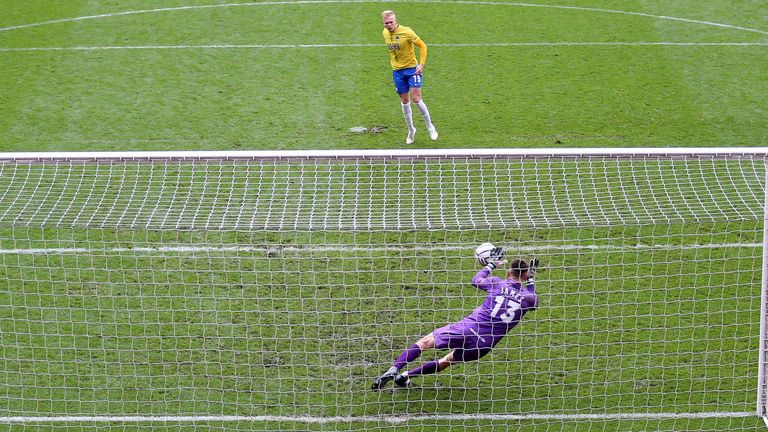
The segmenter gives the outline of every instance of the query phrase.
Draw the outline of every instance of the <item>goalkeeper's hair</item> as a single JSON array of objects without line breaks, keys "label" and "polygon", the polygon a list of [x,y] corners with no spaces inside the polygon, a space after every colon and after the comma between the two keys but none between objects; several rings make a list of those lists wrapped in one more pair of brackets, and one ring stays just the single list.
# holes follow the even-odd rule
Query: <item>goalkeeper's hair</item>
[{"label": "goalkeeper's hair", "polygon": [[509,268],[512,273],[514,277],[519,279],[529,270],[529,266],[528,262],[523,259],[517,258],[512,260]]}]

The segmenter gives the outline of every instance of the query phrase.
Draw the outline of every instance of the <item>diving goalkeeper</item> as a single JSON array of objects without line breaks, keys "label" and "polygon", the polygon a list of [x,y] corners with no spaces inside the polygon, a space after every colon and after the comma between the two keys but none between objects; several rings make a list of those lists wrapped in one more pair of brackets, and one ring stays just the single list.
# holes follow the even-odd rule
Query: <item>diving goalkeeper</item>
[{"label": "diving goalkeeper", "polygon": [[[488,292],[484,303],[477,307],[471,314],[460,321],[437,329],[422,338],[401,353],[391,368],[372,382],[371,390],[379,390],[392,380],[398,387],[410,387],[412,377],[440,372],[455,363],[477,360],[487,354],[510,330],[516,326],[527,312],[537,308],[538,304],[533,277],[539,262],[535,258],[529,263],[522,259],[513,259],[507,272],[507,279],[491,276],[493,270],[506,264],[503,248],[497,246],[492,251],[487,265],[474,276],[471,282],[474,287]],[[434,349],[452,349],[449,353],[440,359],[426,362],[415,368],[402,373],[399,372],[405,365],[419,357],[423,350]]]}]

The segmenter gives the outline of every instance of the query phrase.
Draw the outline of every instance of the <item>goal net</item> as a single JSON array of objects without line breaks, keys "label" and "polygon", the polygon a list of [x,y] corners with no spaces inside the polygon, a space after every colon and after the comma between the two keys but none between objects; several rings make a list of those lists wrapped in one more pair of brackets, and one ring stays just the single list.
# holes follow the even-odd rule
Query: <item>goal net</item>
[{"label": "goal net", "polygon": [[[514,428],[542,431],[579,430],[753,430],[764,405],[762,313],[766,153],[747,150],[579,150],[422,151],[43,154],[0,155],[0,422],[28,430],[388,430],[480,430]],[[539,257],[542,268],[537,275],[538,310],[529,313],[487,357],[414,380],[413,388],[371,391],[371,383],[407,347],[436,328],[460,320],[482,302],[485,294],[468,283],[479,269],[472,252],[483,241],[505,247],[510,257]],[[443,356],[446,351],[426,351],[411,366]]]}]

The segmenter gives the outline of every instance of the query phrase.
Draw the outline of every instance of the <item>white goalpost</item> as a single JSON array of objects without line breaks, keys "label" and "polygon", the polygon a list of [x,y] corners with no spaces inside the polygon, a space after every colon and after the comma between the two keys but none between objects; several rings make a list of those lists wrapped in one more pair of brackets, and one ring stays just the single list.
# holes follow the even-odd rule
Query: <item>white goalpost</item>
[{"label": "white goalpost", "polygon": [[[259,430],[478,430],[518,428],[541,431],[580,430],[755,430],[768,415],[768,222],[768,147],[750,148],[367,150],[351,151],[0,153],[0,423],[30,430]],[[509,256],[542,261],[536,284],[540,303],[487,357],[414,380],[414,388],[371,390],[371,380],[386,370],[406,347],[438,327],[460,320],[485,299],[469,282],[479,269],[472,251],[484,241],[505,247]],[[429,350],[415,362],[435,359],[445,352]]]}]

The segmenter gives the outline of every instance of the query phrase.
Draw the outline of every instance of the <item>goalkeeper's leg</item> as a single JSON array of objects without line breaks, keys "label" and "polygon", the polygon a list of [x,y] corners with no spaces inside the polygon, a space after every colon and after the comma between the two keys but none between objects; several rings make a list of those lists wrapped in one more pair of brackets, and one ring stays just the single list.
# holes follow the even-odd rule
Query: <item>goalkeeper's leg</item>
[{"label": "goalkeeper's leg", "polygon": [[374,380],[371,386],[371,390],[379,390],[383,388],[387,383],[396,377],[398,373],[398,368],[392,367]]},{"label": "goalkeeper's leg", "polygon": [[404,367],[408,363],[414,360],[420,356],[422,352],[421,347],[417,342],[410,347],[403,351],[395,361],[392,367],[383,374],[376,378],[372,384],[371,389],[374,390],[378,390],[382,388],[390,381],[398,375],[400,369]]},{"label": "goalkeeper's leg", "polygon": [[375,379],[371,386],[371,390],[378,390],[382,388],[390,381],[396,377],[401,369],[408,363],[411,362],[420,356],[423,350],[429,349],[435,347],[435,338],[434,333],[430,333],[429,335],[425,336],[401,353],[395,361],[392,367]]},{"label": "goalkeeper's leg", "polygon": [[411,377],[436,373],[446,369],[455,363],[474,361],[487,354],[492,348],[484,348],[462,349],[457,349],[450,352],[440,360],[427,362],[411,370],[398,375],[394,379],[395,384],[400,387],[409,387],[411,384]]},{"label": "goalkeeper's leg", "polygon": [[410,379],[412,377],[431,374],[439,372],[447,368],[455,362],[454,355],[455,351],[451,351],[445,356],[439,360],[435,361],[429,361],[411,370],[398,375],[394,379],[395,384],[399,387],[410,387],[412,383]]}]

